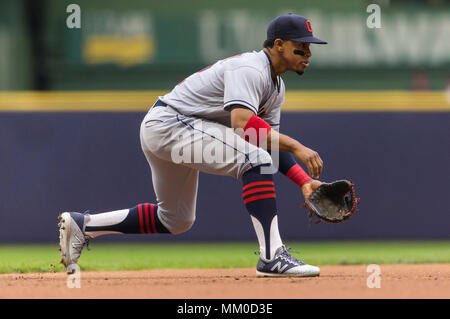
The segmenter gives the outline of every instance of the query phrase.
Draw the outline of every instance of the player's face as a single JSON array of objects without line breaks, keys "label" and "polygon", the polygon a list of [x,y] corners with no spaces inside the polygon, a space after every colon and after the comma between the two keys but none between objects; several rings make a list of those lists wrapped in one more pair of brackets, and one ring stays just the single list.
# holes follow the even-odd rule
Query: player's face
[{"label": "player's face", "polygon": [[309,65],[309,59],[312,55],[310,49],[310,43],[299,42],[289,41],[285,41],[284,44],[285,47],[283,51],[283,60],[285,61],[287,69],[295,72],[301,75]]}]

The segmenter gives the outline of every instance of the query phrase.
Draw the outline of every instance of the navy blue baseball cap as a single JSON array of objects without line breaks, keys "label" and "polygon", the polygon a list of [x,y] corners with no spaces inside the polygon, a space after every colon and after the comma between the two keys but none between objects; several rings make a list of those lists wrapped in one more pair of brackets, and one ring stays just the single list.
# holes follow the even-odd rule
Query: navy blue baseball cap
[{"label": "navy blue baseball cap", "polygon": [[279,38],[285,40],[290,40],[300,42],[304,42],[320,44],[327,44],[327,42],[321,40],[313,36],[311,24],[310,20],[302,16],[296,15],[291,13],[287,13],[289,14],[282,15],[276,18],[270,22],[267,31],[267,40],[273,40]]}]

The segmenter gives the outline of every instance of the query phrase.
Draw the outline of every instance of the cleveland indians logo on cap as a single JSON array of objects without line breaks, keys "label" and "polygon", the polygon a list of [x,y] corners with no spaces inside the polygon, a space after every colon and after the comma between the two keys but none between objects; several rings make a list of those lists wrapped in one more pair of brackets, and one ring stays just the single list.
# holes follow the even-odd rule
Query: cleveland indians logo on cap
[{"label": "cleveland indians logo on cap", "polygon": [[306,20],[306,24],[308,31],[312,33],[314,31],[312,29],[310,20]]}]

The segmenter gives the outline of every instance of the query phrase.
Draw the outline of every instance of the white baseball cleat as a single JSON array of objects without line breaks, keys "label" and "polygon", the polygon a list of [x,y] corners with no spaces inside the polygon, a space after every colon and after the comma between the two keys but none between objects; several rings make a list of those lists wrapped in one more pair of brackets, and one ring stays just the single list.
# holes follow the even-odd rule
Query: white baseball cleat
[{"label": "white baseball cleat", "polygon": [[256,273],[258,277],[314,277],[320,275],[320,268],[315,266],[305,264],[289,254],[287,249],[284,245],[276,250],[275,257],[270,261],[265,261],[260,258],[257,265]]},{"label": "white baseball cleat", "polygon": [[83,249],[85,245],[88,245],[90,239],[93,239],[83,233],[85,223],[84,221],[85,215],[74,212],[64,212],[58,216],[59,223],[58,223],[60,235],[59,237],[59,241],[61,256],[61,262],[66,268],[67,273],[71,274],[75,272],[77,263]]}]

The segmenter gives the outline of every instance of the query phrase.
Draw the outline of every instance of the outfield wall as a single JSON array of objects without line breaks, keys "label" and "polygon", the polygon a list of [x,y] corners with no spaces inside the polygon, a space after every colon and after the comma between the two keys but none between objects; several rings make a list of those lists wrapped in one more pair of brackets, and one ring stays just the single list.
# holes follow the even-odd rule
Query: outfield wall
[{"label": "outfield wall", "polygon": [[[324,172],[321,179],[327,181],[343,178],[353,179],[361,198],[360,213],[341,225],[322,224],[309,226],[298,188],[280,174],[275,177],[279,212],[279,224],[283,238],[290,240],[349,239],[406,239],[449,238],[449,214],[442,201],[448,196],[450,116],[447,104],[425,105],[413,112],[396,108],[396,103],[379,110],[370,110],[368,104],[361,103],[361,110],[323,109],[319,111],[292,111],[282,113],[281,130],[318,151],[324,161]],[[138,203],[155,201],[150,171],[139,144],[139,127],[147,106],[129,111],[125,108],[112,110],[94,107],[103,104],[101,99],[90,109],[80,111],[54,106],[52,111],[42,110],[45,97],[24,99],[23,105],[36,105],[34,109],[6,108],[8,96],[0,95],[0,177],[0,242],[56,242],[58,237],[56,218],[59,212],[68,210],[81,211],[88,209],[97,212],[130,207]],[[256,239],[250,219],[241,200],[241,184],[232,178],[200,174],[199,193],[197,207],[197,221],[189,232],[177,236],[163,235],[146,238],[138,235],[120,236],[107,236],[105,240],[133,239],[138,240],[247,240]],[[113,106],[118,96],[105,93]],[[17,95],[14,100],[19,104],[21,95]],[[76,97],[83,106],[82,95]],[[290,100],[296,92],[288,92]],[[344,103],[336,97],[335,104]],[[154,102],[141,100],[144,105]]]},{"label": "outfield wall", "polygon": [[[124,1],[120,0],[1,0],[0,5],[0,90],[139,90],[171,88],[187,76],[221,59],[241,53],[261,49],[269,22],[277,16],[291,12],[303,15],[311,20],[315,36],[327,41],[327,45],[311,45],[311,63],[301,81],[295,73],[283,75],[288,89],[317,90],[329,89],[358,90],[395,89],[423,89],[442,90],[448,86],[450,61],[448,35],[450,16],[448,1],[374,1],[380,4],[381,28],[369,28],[367,22],[371,14],[366,10],[371,1],[351,0],[276,0],[235,0],[221,1],[199,0],[194,1],[176,0],[153,1],[145,0]],[[72,28],[74,20],[73,4],[79,7],[79,28]]]}]

